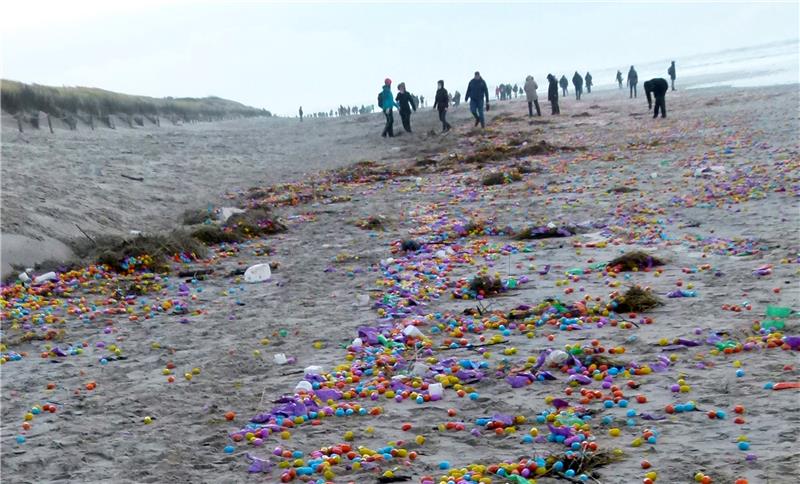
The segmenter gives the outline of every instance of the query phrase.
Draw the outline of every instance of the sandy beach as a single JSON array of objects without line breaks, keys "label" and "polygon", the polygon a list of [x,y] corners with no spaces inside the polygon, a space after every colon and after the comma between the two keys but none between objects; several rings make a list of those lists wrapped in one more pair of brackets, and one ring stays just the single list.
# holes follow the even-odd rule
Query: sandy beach
[{"label": "sandy beach", "polygon": [[[451,110],[452,132],[443,136],[434,110],[420,110],[412,119],[415,133],[383,140],[381,115],[322,120],[262,119],[174,126],[21,133],[3,117],[2,218],[4,273],[10,273],[5,237],[14,234],[20,261],[87,234],[153,233],[174,228],[185,209],[266,206],[289,228],[285,233],[212,247],[206,260],[173,260],[171,274],[114,274],[96,265],[64,274],[42,286],[4,285],[2,298],[2,474],[10,482],[390,482],[406,477],[412,482],[654,482],[781,483],[800,468],[796,450],[800,397],[797,384],[800,344],[797,313],[766,317],[767,307],[800,308],[800,155],[797,84],[785,86],[681,90],[667,94],[667,119],[652,119],[643,96],[631,101],[623,91],[605,90],[562,100],[562,116],[550,116],[548,102],[541,100],[543,116],[529,118],[523,100],[492,103],[486,130],[474,129],[466,105]],[[645,311],[614,310],[621,294],[638,285],[664,304]],[[664,262],[623,271],[607,262],[638,250]],[[270,261],[276,267],[269,282],[247,284],[240,270]],[[477,275],[500,279],[497,293],[478,294],[469,290]],[[535,229],[529,239],[514,237],[527,227]],[[43,241],[44,249],[31,248],[25,238]],[[197,277],[176,275],[190,270],[209,272]],[[499,185],[483,182],[499,172]]]}]

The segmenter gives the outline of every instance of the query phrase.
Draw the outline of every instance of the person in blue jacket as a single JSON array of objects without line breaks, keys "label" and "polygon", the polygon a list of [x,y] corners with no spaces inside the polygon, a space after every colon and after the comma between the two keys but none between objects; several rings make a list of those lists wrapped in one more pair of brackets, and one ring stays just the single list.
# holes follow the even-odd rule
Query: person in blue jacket
[{"label": "person in blue jacket", "polygon": [[475,126],[481,125],[481,127],[485,127],[484,108],[484,99],[487,112],[489,109],[489,96],[488,87],[478,71],[476,71],[473,79],[469,82],[467,90],[464,98],[465,102],[470,100],[470,110],[475,119]]},{"label": "person in blue jacket", "polygon": [[391,79],[386,78],[383,88],[379,96],[379,105],[384,113],[386,121],[382,136],[383,137],[389,136],[390,137],[394,137],[393,128],[393,108],[395,107],[399,108],[392,95],[391,90]]}]

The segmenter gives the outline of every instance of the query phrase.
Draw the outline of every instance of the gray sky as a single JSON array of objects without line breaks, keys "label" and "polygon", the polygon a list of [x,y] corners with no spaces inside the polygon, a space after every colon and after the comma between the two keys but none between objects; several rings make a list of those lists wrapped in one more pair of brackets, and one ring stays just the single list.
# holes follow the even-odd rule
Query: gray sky
[{"label": "gray sky", "polygon": [[300,104],[308,112],[330,109],[340,104],[373,104],[384,77],[406,82],[410,91],[432,96],[437,79],[445,79],[447,88],[464,90],[474,70],[480,70],[491,86],[506,81],[521,82],[529,72],[542,84],[547,73],[569,73],[617,66],[624,71],[628,65],[675,57],[680,68],[680,56],[798,38],[799,2],[693,3],[622,2],[610,3],[351,3],[275,4],[235,1],[165,1],[143,0],[64,1],[6,2],[2,8],[2,78],[53,85],[77,85],[99,87],[115,91],[161,97],[218,95],[281,114],[295,114]]}]

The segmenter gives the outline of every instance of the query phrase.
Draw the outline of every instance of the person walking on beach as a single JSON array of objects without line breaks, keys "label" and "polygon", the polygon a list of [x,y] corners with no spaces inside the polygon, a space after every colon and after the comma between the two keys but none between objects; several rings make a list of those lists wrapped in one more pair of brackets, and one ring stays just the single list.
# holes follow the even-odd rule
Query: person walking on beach
[{"label": "person walking on beach", "polygon": [[671,90],[675,92],[675,84],[676,74],[675,61],[672,61],[670,66],[668,69],[668,74],[671,80]]},{"label": "person walking on beach", "polygon": [[479,124],[485,128],[484,107],[484,98],[485,100],[485,107],[488,112],[489,108],[489,93],[486,83],[482,78],[479,72],[476,71],[473,78],[468,85],[464,100],[470,102],[470,110],[475,120],[475,128]]},{"label": "person walking on beach", "polygon": [[392,96],[391,89],[391,79],[387,78],[380,94],[379,93],[378,102],[385,116],[385,126],[381,137],[394,137],[393,128],[393,107],[399,107],[395,102]]},{"label": "person walking on beach", "polygon": [[529,113],[529,117],[533,116],[533,106],[535,105],[537,116],[541,116],[540,105],[539,107],[537,91],[538,86],[533,77],[534,76],[528,75],[525,83],[523,88],[526,95],[528,106]]},{"label": "person walking on beach", "polygon": [[303,120],[303,111],[302,106],[300,106],[299,111],[299,116],[301,123]]},{"label": "person walking on beach", "polygon": [[648,109],[652,109],[651,92],[655,98],[655,106],[653,118],[655,119],[658,115],[660,109],[662,118],[666,118],[666,114],[665,95],[669,88],[669,86],[666,80],[662,78],[656,78],[646,81],[643,84],[648,103]]},{"label": "person walking on beach", "polygon": [[576,70],[573,76],[572,80],[575,90],[576,100],[580,100],[581,95],[583,90],[583,79]]},{"label": "person walking on beach", "polygon": [[451,125],[447,122],[446,117],[447,111],[449,107],[449,93],[444,87],[444,81],[439,79],[433,108],[438,110],[439,119],[442,123],[443,132],[447,132],[451,129]]},{"label": "person walking on beach", "polygon": [[565,98],[566,97],[568,93],[568,86],[569,84],[567,79],[565,75],[562,75],[562,76],[559,81],[559,84],[562,90],[562,94]]},{"label": "person walking on beach", "polygon": [[623,80],[621,71],[618,70],[616,75],[616,79],[618,83],[619,87],[619,89],[622,89],[623,87]]},{"label": "person walking on beach", "polygon": [[406,132],[410,133],[412,132],[410,122],[410,118],[412,110],[416,111],[417,104],[414,100],[412,95],[408,93],[404,82],[401,82],[398,86],[398,93],[395,99],[399,105],[399,111],[403,127]]},{"label": "person walking on beach", "polygon": [[501,90],[501,86],[499,85],[497,86],[496,87],[495,92],[496,96],[496,100],[499,100]]},{"label": "person walking on beach", "polygon": [[458,107],[460,104],[461,97],[461,93],[460,92],[456,90],[453,96],[453,101],[454,107]]},{"label": "person walking on beach", "polygon": [[513,89],[512,89],[514,93],[514,98],[517,98],[519,89],[517,84],[514,84]]},{"label": "person walking on beach", "polygon": [[634,98],[637,97],[637,93],[638,75],[633,66],[631,66],[628,73],[627,77],[627,81],[630,91],[630,98]]},{"label": "person walking on beach", "polygon": [[558,103],[558,87],[559,89],[558,81],[553,74],[548,74],[547,79],[549,83],[548,88],[548,100],[551,104],[552,115],[560,114],[560,111]]},{"label": "person walking on beach", "polygon": [[592,77],[591,75],[588,71],[584,77],[585,82],[587,91],[587,93],[591,93],[592,81]]}]

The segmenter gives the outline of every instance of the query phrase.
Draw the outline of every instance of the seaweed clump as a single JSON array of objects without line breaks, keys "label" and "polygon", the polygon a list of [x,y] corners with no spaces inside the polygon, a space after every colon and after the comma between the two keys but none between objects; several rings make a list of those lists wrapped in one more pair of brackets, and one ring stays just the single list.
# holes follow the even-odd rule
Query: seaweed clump
[{"label": "seaweed clump", "polygon": [[262,208],[249,209],[243,213],[238,213],[233,215],[226,221],[225,226],[234,229],[246,237],[255,237],[285,232],[287,227],[270,214],[269,210]]},{"label": "seaweed clump", "polygon": [[515,239],[520,240],[533,240],[551,238],[556,238],[569,237],[575,235],[575,231],[571,228],[566,226],[562,227],[548,225],[539,227],[531,226],[525,227],[514,234]]},{"label": "seaweed clump", "polygon": [[615,311],[620,312],[643,312],[656,307],[663,305],[663,302],[650,291],[644,290],[640,286],[636,285],[629,288],[626,292],[615,300],[616,304]]},{"label": "seaweed clump", "polygon": [[370,216],[356,221],[355,224],[358,227],[365,230],[385,230],[386,221],[385,217],[381,216]]},{"label": "seaweed clump", "polygon": [[482,183],[485,186],[490,186],[506,184],[511,183],[522,180],[522,176],[520,172],[516,170],[513,170],[508,172],[492,172],[487,175],[483,178]]},{"label": "seaweed clump", "polygon": [[502,282],[499,277],[495,277],[486,275],[476,275],[470,282],[469,288],[473,293],[488,296],[500,293],[503,289]]},{"label": "seaweed clump", "polygon": [[206,255],[206,248],[201,242],[185,231],[175,231],[167,234],[147,235],[139,235],[133,238],[107,238],[97,242],[96,249],[98,263],[107,265],[117,272],[124,272],[136,269],[147,269],[162,272],[169,272],[168,261],[175,258],[203,259]]},{"label": "seaweed clump", "polygon": [[614,259],[608,263],[607,267],[616,271],[614,272],[631,271],[635,271],[644,269],[648,269],[652,267],[664,265],[664,262],[660,259],[644,251],[634,251],[622,255]]}]

